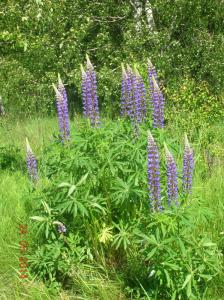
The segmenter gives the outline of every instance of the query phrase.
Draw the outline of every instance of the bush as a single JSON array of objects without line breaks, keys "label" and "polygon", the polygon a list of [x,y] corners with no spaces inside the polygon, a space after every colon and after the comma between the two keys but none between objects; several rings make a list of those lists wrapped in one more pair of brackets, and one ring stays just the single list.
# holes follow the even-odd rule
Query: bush
[{"label": "bush", "polygon": [[[106,123],[103,128],[95,129],[91,128],[80,122],[80,132],[76,132],[71,142],[66,145],[55,143],[46,148],[40,167],[42,178],[33,194],[32,211],[33,231],[38,236],[33,241],[32,255],[30,257],[30,268],[46,282],[56,284],[60,282],[65,288],[75,275],[74,268],[83,264],[101,265],[103,270],[114,270],[122,276],[128,287],[125,292],[140,297],[146,295],[163,299],[200,299],[206,290],[207,282],[213,279],[221,271],[221,260],[217,245],[209,240],[205,233],[193,239],[191,233],[195,230],[191,217],[190,203],[185,198],[183,206],[168,208],[165,190],[165,165],[161,163],[163,201],[165,209],[162,213],[151,213],[148,201],[148,194],[146,164],[146,153],[147,141],[145,124],[140,129],[140,138],[136,139],[130,124],[121,121]],[[165,139],[167,144],[171,143],[175,153],[179,150],[178,142],[173,139],[166,139],[163,131],[153,131],[160,149]],[[63,234],[59,229],[60,223],[66,227]],[[38,241],[39,247],[35,249]]]}]

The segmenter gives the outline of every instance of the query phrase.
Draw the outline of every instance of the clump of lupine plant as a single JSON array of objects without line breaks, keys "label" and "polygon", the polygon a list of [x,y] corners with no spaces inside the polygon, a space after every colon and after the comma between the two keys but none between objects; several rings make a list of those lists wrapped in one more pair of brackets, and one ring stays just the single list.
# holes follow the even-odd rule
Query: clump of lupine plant
[{"label": "clump of lupine plant", "polygon": [[68,105],[67,94],[64,86],[59,75],[58,82],[58,89],[54,84],[53,87],[54,88],[56,95],[56,100],[58,117],[59,127],[60,132],[60,136],[63,142],[68,141],[70,138],[70,129],[69,120]]},{"label": "clump of lupine plant", "polygon": [[194,160],[193,150],[190,145],[186,133],[185,135],[185,143],[184,150],[183,169],[183,192],[184,194],[188,194],[192,192],[192,180],[193,176]]},{"label": "clump of lupine plant", "polygon": [[83,104],[84,114],[88,119],[89,117],[92,126],[99,126],[100,122],[99,111],[98,99],[97,90],[97,85],[96,74],[93,66],[88,56],[89,55],[86,56],[87,62],[86,71],[84,71],[83,67],[81,67],[82,77],[82,94]]},{"label": "clump of lupine plant", "polygon": [[37,162],[34,154],[30,146],[28,139],[26,137],[26,157],[27,167],[30,178],[33,182],[37,182],[38,180],[38,175]]},{"label": "clump of lupine plant", "polygon": [[166,144],[164,144],[165,150],[166,163],[167,177],[167,188],[168,200],[168,204],[171,205],[174,201],[177,206],[178,204],[178,200],[177,202],[178,194],[178,189],[177,174],[177,170],[176,163],[173,156],[166,146]]},{"label": "clump of lupine plant", "polygon": [[150,200],[151,206],[154,212],[155,211],[162,210],[161,201],[161,193],[160,180],[159,159],[159,155],[158,148],[150,131],[148,131],[148,181]]}]

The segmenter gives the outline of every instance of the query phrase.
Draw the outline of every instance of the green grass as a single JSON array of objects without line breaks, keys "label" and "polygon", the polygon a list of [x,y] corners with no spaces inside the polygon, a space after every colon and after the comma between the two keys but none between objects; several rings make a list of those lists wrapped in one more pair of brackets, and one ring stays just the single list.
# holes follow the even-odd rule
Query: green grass
[{"label": "green grass", "polygon": [[[123,283],[115,277],[113,281],[110,278],[99,273],[92,267],[82,269],[75,279],[74,286],[80,286],[79,290],[73,289],[73,295],[66,293],[55,295],[45,287],[42,283],[35,280],[27,283],[27,290],[22,292],[20,287],[17,273],[20,253],[17,247],[19,240],[19,234],[18,225],[24,222],[28,219],[25,209],[26,195],[29,196],[30,183],[25,172],[25,174],[20,171],[10,171],[6,170],[1,172],[0,177],[0,216],[1,220],[0,243],[0,299],[77,299],[94,300],[92,299],[112,300],[125,299],[122,289]],[[224,125],[218,124],[209,128],[205,128],[198,132],[191,131],[192,137],[197,159],[196,164],[196,169],[194,181],[194,198],[198,200],[193,203],[192,216],[192,221],[197,224],[196,230],[191,234],[196,236],[202,232],[206,233],[219,245],[220,249],[224,250],[224,220],[223,216],[224,206],[224,156],[223,152],[224,146]],[[23,153],[25,159],[25,137],[28,136],[34,152],[39,156],[45,144],[49,142],[53,134],[57,129],[57,119],[31,119],[23,122],[17,122],[14,125],[12,121],[3,122],[0,128],[0,143],[2,146],[12,144],[18,146]],[[223,280],[224,272],[209,288],[205,300],[221,300],[224,293]],[[204,148],[208,148],[215,158],[211,169],[209,172],[204,153]],[[177,139],[181,140],[183,136],[183,132],[178,127],[174,128],[172,126],[166,130]],[[79,118],[72,126],[73,130],[79,130]],[[204,214],[197,214],[197,207],[203,207]],[[91,273],[91,277],[86,275]]]}]

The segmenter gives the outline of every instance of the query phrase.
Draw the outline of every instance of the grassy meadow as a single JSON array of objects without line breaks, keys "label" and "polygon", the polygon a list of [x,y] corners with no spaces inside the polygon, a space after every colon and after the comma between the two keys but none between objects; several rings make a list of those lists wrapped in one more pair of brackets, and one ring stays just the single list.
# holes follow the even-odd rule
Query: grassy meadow
[{"label": "grassy meadow", "polygon": [[[70,233],[68,252],[61,250],[62,256],[50,257],[51,261],[57,260],[57,265],[46,265],[41,268],[32,256],[39,246],[47,246],[47,240],[63,243],[63,235],[59,236],[55,233],[46,238],[44,228],[38,236],[35,221],[30,219],[31,216],[43,213],[43,206],[32,202],[49,201],[50,207],[54,205],[58,217],[57,207],[51,197],[62,199],[66,194],[55,193],[52,183],[75,182],[80,174],[68,173],[72,166],[68,166],[70,161],[82,165],[79,170],[87,168],[89,173],[96,168],[93,153],[90,149],[91,141],[99,155],[110,155],[110,146],[117,146],[116,153],[125,151],[128,141],[121,145],[121,139],[133,139],[130,126],[120,119],[112,121],[104,118],[98,134],[90,129],[82,117],[76,116],[71,123],[72,133],[72,140],[64,153],[54,141],[58,126],[56,118],[47,118],[18,121],[2,118],[0,130],[1,159],[2,167],[10,148],[18,150],[18,161],[5,164],[0,173],[0,213],[1,221],[0,244],[0,281],[1,299],[118,299],[172,299],[166,294],[152,293],[148,287],[144,267],[138,267],[138,255],[136,246],[131,246],[133,231],[125,232],[125,223],[122,231],[127,238],[126,243],[115,229],[121,226],[120,219],[131,227],[142,213],[145,217],[151,214],[147,205],[147,189],[143,194],[137,189],[147,187],[137,183],[136,191],[130,194],[130,199],[141,197],[145,200],[137,206],[128,207],[127,201],[118,203],[105,196],[106,191],[102,191],[98,201],[92,199],[95,206],[87,214],[88,207],[84,203],[72,211],[66,210],[61,220],[71,220],[72,227],[67,224]],[[202,293],[198,293],[192,286],[192,294],[181,293],[181,298],[174,294],[173,299],[204,299],[223,300],[224,289],[223,272],[224,260],[222,255],[224,247],[224,221],[223,217],[224,201],[224,147],[223,124],[219,123],[206,128],[190,129],[189,138],[195,154],[195,165],[192,196],[187,200],[187,216],[191,225],[183,231],[188,240],[184,247],[190,247],[190,241],[196,241],[201,236],[209,239],[212,246],[216,244],[217,249],[212,255],[216,255],[218,268],[213,276],[203,283]],[[33,263],[29,271],[29,279],[25,281],[25,286],[21,287],[19,276],[19,224],[28,224],[29,254]],[[165,141],[177,156],[178,171],[182,168],[181,154],[183,150],[183,129],[176,124],[160,130],[155,139]],[[139,151],[127,150],[127,155],[133,154],[132,160],[144,159],[142,166],[137,164],[138,169],[127,173],[131,176],[138,173],[137,181],[146,178],[146,158],[144,150],[147,129],[149,124],[142,125],[140,139],[136,141]],[[25,163],[25,140],[27,136],[38,161],[40,181],[35,188],[29,180]],[[105,180],[105,189],[111,190],[109,179],[116,188],[116,180],[107,171],[101,176],[99,170],[92,174],[94,180]],[[76,154],[65,159],[66,153],[73,153],[80,142],[89,156],[79,158],[80,148]],[[116,161],[115,156],[106,157],[105,169]],[[83,182],[80,187],[81,198],[88,187]],[[87,245],[81,238],[91,238],[91,243]],[[69,261],[65,266],[59,267],[58,262]],[[52,269],[52,278],[44,271]],[[122,188],[114,195],[119,199]],[[122,164],[121,168],[130,168],[131,165]],[[57,252],[56,245],[48,251]],[[120,210],[124,209],[127,204],[127,214]],[[207,260],[202,252],[202,262]],[[162,282],[161,289],[168,283]],[[120,238],[120,243],[112,243]],[[101,228],[106,229],[102,234]],[[143,225],[148,222],[143,220]],[[100,158],[95,159],[100,162]],[[54,231],[51,227],[49,231]]]}]

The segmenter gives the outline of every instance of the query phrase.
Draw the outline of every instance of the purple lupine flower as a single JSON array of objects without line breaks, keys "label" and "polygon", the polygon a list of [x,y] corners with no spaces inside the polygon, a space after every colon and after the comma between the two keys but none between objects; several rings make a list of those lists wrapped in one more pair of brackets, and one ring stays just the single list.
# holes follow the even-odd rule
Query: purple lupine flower
[{"label": "purple lupine flower", "polygon": [[55,91],[56,95],[56,102],[57,106],[58,118],[60,134],[61,138],[63,142],[68,141],[70,138],[70,133],[69,116],[68,111],[67,94],[63,84],[59,76],[58,89],[53,83],[53,87]]},{"label": "purple lupine flower", "polygon": [[59,93],[61,93],[63,97],[63,111],[65,126],[65,134],[64,138],[65,140],[69,140],[70,138],[70,130],[69,117],[68,106],[68,102],[67,93],[63,83],[60,77],[60,75],[58,75],[58,89]]},{"label": "purple lupine flower", "polygon": [[62,234],[66,233],[67,229],[65,225],[62,223],[60,224],[59,224],[57,229],[59,233],[64,233]]},{"label": "purple lupine flower", "polygon": [[192,192],[192,181],[193,177],[194,159],[193,150],[192,150],[188,141],[187,135],[185,133],[185,145],[184,150],[183,169],[183,190],[184,194],[188,194]]},{"label": "purple lupine flower", "polygon": [[164,98],[162,93],[153,75],[152,76],[153,86],[152,101],[153,119],[153,127],[156,128],[163,128],[164,126]]},{"label": "purple lupine flower", "polygon": [[29,142],[27,138],[26,139],[26,159],[28,172],[30,177],[33,182],[37,182],[38,180],[38,175],[37,162],[32,150],[29,144]]},{"label": "purple lupine flower", "polygon": [[96,74],[93,66],[89,59],[88,54],[86,57],[87,61],[86,80],[85,84],[86,88],[86,93],[87,101],[86,101],[88,108],[88,116],[90,119],[92,127],[93,126],[99,126],[100,122],[99,111],[98,99],[97,90],[97,85]]},{"label": "purple lupine flower", "polygon": [[127,73],[126,86],[126,106],[127,114],[130,118],[133,124],[141,123],[144,120],[146,112],[146,95],[145,90],[144,83],[141,76],[136,68],[134,73],[132,69],[128,64],[127,66],[127,70],[126,75]]},{"label": "purple lupine flower", "polygon": [[141,123],[142,121],[142,111],[141,100],[141,96],[139,88],[138,79],[136,73],[133,73],[132,71],[132,76],[133,92],[134,96],[133,111],[134,118],[137,123]]},{"label": "purple lupine flower", "polygon": [[153,114],[153,127],[156,128],[163,128],[164,126],[164,105],[165,103],[163,94],[159,87],[158,78],[156,70],[154,66],[148,58],[148,71],[149,89],[149,93],[151,101]]},{"label": "purple lupine flower", "polygon": [[128,76],[127,74],[124,66],[122,62],[121,66],[122,68],[122,76],[121,93],[121,116],[126,117],[128,113]]},{"label": "purple lupine flower", "polygon": [[157,146],[150,131],[148,131],[148,179],[149,191],[151,206],[154,212],[155,211],[162,210],[161,201],[160,177],[159,164],[159,155]]},{"label": "purple lupine flower", "polygon": [[85,71],[82,65],[81,66],[82,82],[82,97],[83,107],[84,115],[85,117],[89,117],[89,109],[87,101],[88,101],[87,92],[87,76]]},{"label": "purple lupine flower", "polygon": [[178,205],[178,200],[177,202],[178,195],[178,191],[177,174],[177,170],[176,163],[173,156],[166,146],[164,143],[166,160],[167,178],[167,186],[168,198],[168,202],[169,206],[171,205],[174,200],[175,202],[175,204]]},{"label": "purple lupine flower", "polygon": [[127,67],[127,73],[126,71],[127,77],[127,97],[126,102],[127,114],[130,118],[133,123],[135,118],[134,113],[134,96],[133,79],[132,80],[133,73],[131,68],[128,64]]},{"label": "purple lupine flower", "polygon": [[146,109],[147,111],[146,102],[146,91],[145,87],[144,82],[139,72],[136,67],[135,71],[137,78],[137,87],[140,98],[141,114],[141,120],[143,121],[146,117]]}]

